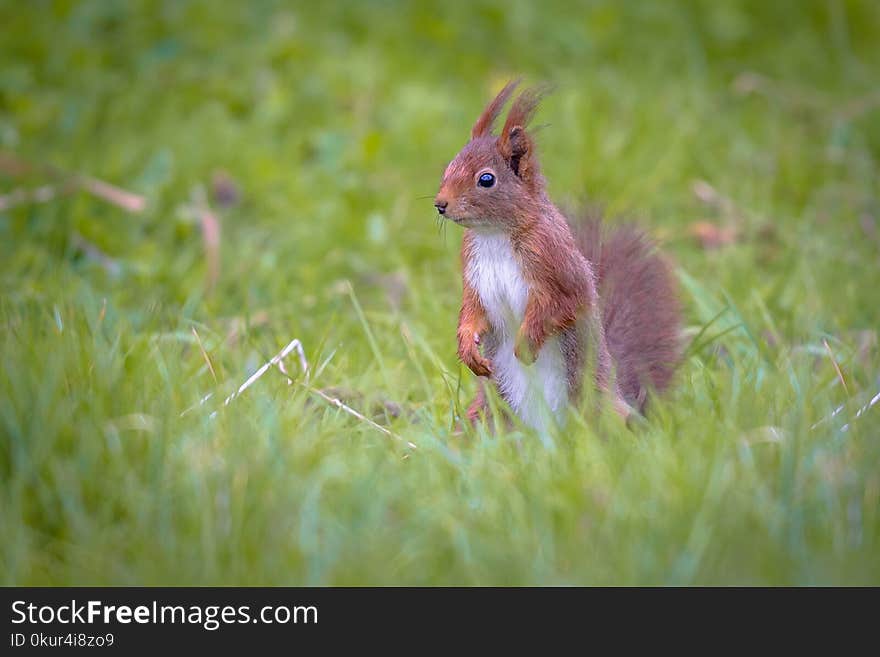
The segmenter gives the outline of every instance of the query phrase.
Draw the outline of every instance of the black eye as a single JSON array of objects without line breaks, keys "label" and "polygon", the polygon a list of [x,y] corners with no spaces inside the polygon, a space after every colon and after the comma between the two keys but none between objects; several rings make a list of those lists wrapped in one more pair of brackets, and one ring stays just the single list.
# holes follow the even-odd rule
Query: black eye
[{"label": "black eye", "polygon": [[495,183],[495,176],[492,174],[487,172],[480,175],[478,181],[478,185],[485,188],[491,188]]}]

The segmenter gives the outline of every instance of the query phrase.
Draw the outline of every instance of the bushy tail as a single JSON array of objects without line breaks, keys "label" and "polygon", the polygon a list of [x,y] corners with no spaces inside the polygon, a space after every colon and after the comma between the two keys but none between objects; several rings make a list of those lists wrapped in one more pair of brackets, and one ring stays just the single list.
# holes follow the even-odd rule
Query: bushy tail
[{"label": "bushy tail", "polygon": [[660,392],[667,388],[681,357],[681,312],[673,275],[667,262],[657,253],[655,244],[647,235],[632,225],[609,228],[603,227],[599,212],[590,210],[571,222],[579,248],[595,268],[602,307],[603,324],[609,349],[614,362],[618,385],[626,401],[639,410],[643,410],[649,390]]}]

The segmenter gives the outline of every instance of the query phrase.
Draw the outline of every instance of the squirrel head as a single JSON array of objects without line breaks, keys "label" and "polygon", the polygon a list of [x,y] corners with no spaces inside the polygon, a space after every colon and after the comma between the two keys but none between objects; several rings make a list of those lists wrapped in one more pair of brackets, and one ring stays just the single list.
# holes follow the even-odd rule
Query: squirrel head
[{"label": "squirrel head", "polygon": [[520,82],[511,80],[487,106],[472,128],[471,139],[446,168],[434,205],[442,216],[466,227],[512,231],[531,218],[545,196],[545,184],[540,172],[533,139],[526,129],[536,110],[543,92],[538,89],[528,89],[519,94],[513,102],[500,134],[492,134],[493,126],[505,104]]}]

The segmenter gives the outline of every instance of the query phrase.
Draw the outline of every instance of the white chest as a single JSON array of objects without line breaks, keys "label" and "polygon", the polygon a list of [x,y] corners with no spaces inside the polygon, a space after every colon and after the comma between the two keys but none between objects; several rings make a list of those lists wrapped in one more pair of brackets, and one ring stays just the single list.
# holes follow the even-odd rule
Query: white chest
[{"label": "white chest", "polygon": [[477,292],[493,327],[500,331],[516,331],[524,315],[528,296],[528,287],[521,268],[516,258],[509,238],[502,233],[474,233],[472,243],[472,251],[466,274],[469,283]]},{"label": "white chest", "polygon": [[532,366],[526,366],[517,359],[514,353],[516,336],[524,316],[528,297],[529,287],[508,237],[502,233],[474,233],[472,234],[471,251],[465,274],[468,282],[477,292],[497,339],[496,352],[491,355],[495,380],[503,397],[524,422],[538,429],[545,429],[552,417],[559,418],[565,407],[568,393],[565,363],[560,350],[558,338],[554,336],[546,341]]}]

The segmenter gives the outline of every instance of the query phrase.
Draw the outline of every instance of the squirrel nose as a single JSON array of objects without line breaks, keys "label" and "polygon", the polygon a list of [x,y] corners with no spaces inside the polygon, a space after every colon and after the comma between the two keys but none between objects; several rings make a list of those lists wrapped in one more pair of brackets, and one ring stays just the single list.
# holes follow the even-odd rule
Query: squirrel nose
[{"label": "squirrel nose", "polygon": [[448,202],[444,200],[437,200],[434,204],[437,210],[440,215],[444,215],[447,207],[448,207]]}]

